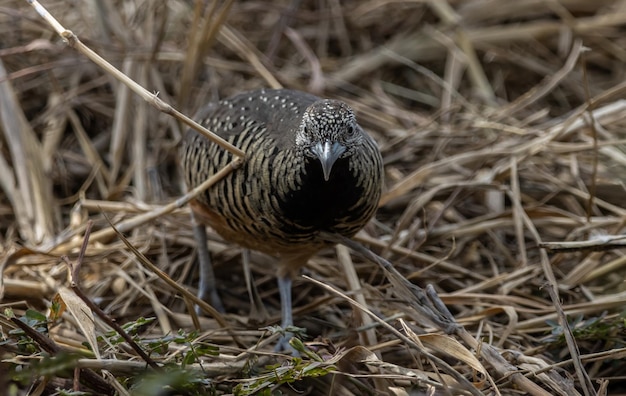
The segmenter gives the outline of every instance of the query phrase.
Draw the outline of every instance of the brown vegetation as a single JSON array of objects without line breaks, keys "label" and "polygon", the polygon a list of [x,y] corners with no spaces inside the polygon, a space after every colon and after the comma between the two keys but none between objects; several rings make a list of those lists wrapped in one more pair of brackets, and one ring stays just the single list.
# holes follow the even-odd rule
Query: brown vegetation
[{"label": "brown vegetation", "polygon": [[[5,0],[0,6],[0,307],[0,388],[18,394],[51,394],[56,389],[81,389],[95,393],[150,394],[149,385],[164,390],[167,382],[175,394],[219,394],[281,391],[287,394],[615,394],[626,391],[624,309],[626,302],[623,229],[626,161],[626,2],[617,0],[315,1],[41,1],[60,26],[48,23],[25,0]],[[238,246],[227,245],[209,230],[210,247],[227,313],[222,316],[208,308],[198,317],[193,310],[196,276],[194,243],[177,160],[177,148],[189,117],[206,102],[252,88],[281,86],[346,100],[379,143],[385,160],[386,188],[377,216],[356,239],[393,264],[396,272],[339,248],[317,256],[294,285],[295,323],[307,329],[306,351],[300,359],[271,353],[276,338],[267,327],[279,322],[279,304],[271,258],[252,254],[251,272],[264,306],[249,303]],[[446,311],[424,300],[426,285],[432,285],[458,325],[446,321]],[[132,342],[118,340],[110,319],[121,325],[136,323]],[[115,71],[95,62],[91,49],[133,81],[120,81]],[[82,292],[106,313],[99,318],[80,296]],[[94,224],[82,259],[78,257],[90,221]],[[65,362],[74,372],[59,369]]]}]

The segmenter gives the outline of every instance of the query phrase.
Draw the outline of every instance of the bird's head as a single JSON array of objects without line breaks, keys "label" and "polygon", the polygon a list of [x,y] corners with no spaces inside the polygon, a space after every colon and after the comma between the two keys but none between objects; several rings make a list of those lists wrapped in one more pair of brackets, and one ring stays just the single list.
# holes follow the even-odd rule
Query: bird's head
[{"label": "bird's head", "polygon": [[338,159],[351,156],[359,147],[366,138],[365,133],[357,123],[354,113],[348,105],[340,101],[334,100],[319,100],[310,105],[304,112],[299,128],[296,134],[296,146],[303,151],[307,156],[318,159],[320,161],[325,181],[329,180],[333,166]]}]

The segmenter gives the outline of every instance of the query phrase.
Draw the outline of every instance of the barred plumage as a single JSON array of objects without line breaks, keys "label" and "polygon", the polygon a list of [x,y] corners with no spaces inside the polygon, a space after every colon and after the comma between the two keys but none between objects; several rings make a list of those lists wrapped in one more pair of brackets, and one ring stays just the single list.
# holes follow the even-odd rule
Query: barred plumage
[{"label": "barred plumage", "polygon": [[[325,100],[303,92],[288,90],[259,90],[242,94],[210,105],[199,114],[201,123],[245,152],[246,157],[243,165],[220,181],[192,203],[194,213],[226,239],[252,249],[277,257],[279,279],[288,278],[326,244],[319,236],[319,231],[328,231],[351,237],[363,227],[374,214],[381,194],[382,178],[382,158],[374,141],[357,123],[353,112],[345,103],[333,100]],[[193,188],[231,161],[231,155],[191,129],[185,138],[181,153],[183,172],[188,187]]]}]

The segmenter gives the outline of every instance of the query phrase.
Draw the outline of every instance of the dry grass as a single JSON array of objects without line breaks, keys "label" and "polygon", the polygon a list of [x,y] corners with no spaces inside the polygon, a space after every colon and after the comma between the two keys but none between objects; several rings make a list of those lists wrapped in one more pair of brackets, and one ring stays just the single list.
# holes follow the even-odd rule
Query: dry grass
[{"label": "dry grass", "polygon": [[[213,1],[114,1],[73,2],[44,0],[42,4],[85,44],[149,92],[143,99],[76,49],[68,47],[26,1],[6,0],[0,6],[0,256],[2,260],[0,383],[11,394],[53,394],[56,389],[80,389],[97,394],[154,394],[169,381],[175,394],[278,392],[285,394],[504,394],[589,395],[626,393],[624,309],[626,302],[623,230],[626,158],[626,1],[608,0],[326,1]],[[268,86],[297,88],[347,101],[379,143],[385,159],[386,191],[376,218],[356,239],[392,263],[397,271],[349,254],[344,246],[317,256],[295,283],[295,322],[308,330],[308,352],[300,360],[270,353],[275,337],[264,327],[278,323],[279,305],[271,258],[252,254],[252,274],[265,306],[250,305],[238,250],[210,232],[210,245],[227,313],[196,316],[192,308],[196,282],[194,243],[177,165],[177,145],[186,126],[170,115],[174,112],[151,94],[191,117],[205,102],[249,89]],[[143,358],[111,331],[111,317],[119,324],[141,322],[132,332],[135,342],[149,354]],[[90,219],[94,226],[83,260],[77,257]],[[421,293],[431,284],[451,313]],[[76,295],[83,293],[107,314],[103,320]],[[27,308],[49,315],[43,320]],[[124,234],[118,237],[108,221]]]}]

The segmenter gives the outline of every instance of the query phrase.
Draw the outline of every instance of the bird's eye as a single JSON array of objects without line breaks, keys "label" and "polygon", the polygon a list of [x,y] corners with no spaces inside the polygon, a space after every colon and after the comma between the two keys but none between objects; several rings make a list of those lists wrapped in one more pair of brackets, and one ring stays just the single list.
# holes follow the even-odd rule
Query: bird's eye
[{"label": "bird's eye", "polygon": [[349,137],[351,137],[355,135],[356,133],[356,129],[351,125],[347,127],[346,134]]}]

